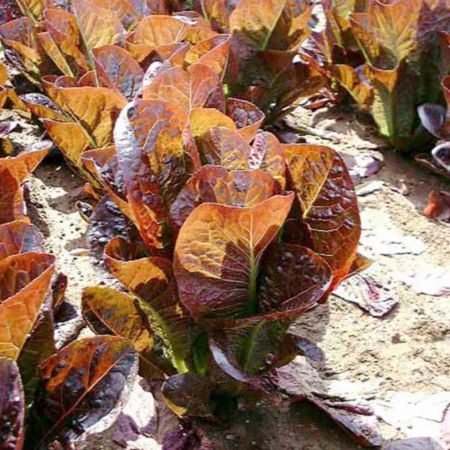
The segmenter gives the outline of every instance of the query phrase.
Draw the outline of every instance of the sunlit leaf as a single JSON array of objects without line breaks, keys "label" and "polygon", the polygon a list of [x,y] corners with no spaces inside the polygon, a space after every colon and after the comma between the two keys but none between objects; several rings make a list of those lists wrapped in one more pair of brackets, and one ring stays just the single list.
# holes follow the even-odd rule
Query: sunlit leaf
[{"label": "sunlit leaf", "polygon": [[88,51],[98,47],[120,43],[124,38],[124,30],[123,26],[118,18],[110,8],[110,4],[109,0],[73,0],[73,9],[82,38],[83,43],[86,47]]},{"label": "sunlit leaf", "polygon": [[299,201],[302,219],[307,226],[307,245],[325,259],[332,269],[336,279],[340,279],[348,273],[355,257],[361,231],[359,213],[356,196],[350,176],[343,160],[334,151],[327,147],[304,145],[286,145],[285,149],[290,179]]},{"label": "sunlit leaf", "polygon": [[286,170],[284,150],[278,139],[272,134],[268,132],[259,132],[253,141],[249,159],[249,168],[254,170],[257,169],[262,169],[271,175],[280,185],[283,190],[286,186]]},{"label": "sunlit leaf", "polygon": [[17,359],[20,355],[27,337],[35,325],[42,305],[48,292],[54,268],[54,257],[48,254],[36,253],[25,253],[25,254],[9,256],[0,262],[0,356]]},{"label": "sunlit leaf", "polygon": [[227,68],[229,58],[230,46],[230,37],[227,35],[218,35],[200,42],[188,50],[185,56],[185,62],[190,65],[198,63],[206,66],[212,69],[222,78]]},{"label": "sunlit leaf", "polygon": [[255,206],[243,208],[207,203],[198,206],[187,219],[181,229],[176,243],[174,266],[181,300],[195,317],[237,317],[246,313],[253,313],[257,310],[256,287],[260,260],[265,249],[275,238],[290,211],[293,199],[293,194],[285,196],[275,196]]},{"label": "sunlit leaf", "polygon": [[190,214],[196,207],[205,202],[242,207],[250,207],[258,204],[274,195],[279,193],[279,188],[277,182],[268,174],[260,170],[244,171],[233,171],[229,172],[222,166],[208,166],[203,167],[188,180],[171,206],[171,218],[176,227],[181,227]]},{"label": "sunlit leaf", "polygon": [[142,69],[129,52],[115,45],[108,45],[106,46],[97,48],[93,50],[94,59],[97,75],[104,86],[114,89],[123,95],[127,100],[131,101],[140,90],[144,74]]},{"label": "sunlit leaf", "polygon": [[44,141],[27,148],[17,156],[13,157],[3,158],[0,159],[0,171],[8,170],[13,177],[17,179],[20,183],[24,181],[36,168],[48,153],[49,150],[52,145],[51,141]]},{"label": "sunlit leaf", "polygon": [[144,319],[142,313],[136,306],[136,300],[132,297],[124,293],[108,287],[99,287],[88,287],[83,290],[82,303],[83,316],[91,328],[98,334],[110,334],[130,340],[134,345],[138,352],[142,352],[150,349],[153,345],[153,341],[150,335],[147,324]]},{"label": "sunlit leaf", "polygon": [[66,443],[74,443],[86,437],[92,432],[100,432],[109,427],[117,417],[122,406],[121,401],[133,382],[137,371],[137,355],[131,343],[118,337],[108,336],[101,336],[75,341],[44,362],[41,368],[41,381],[36,403],[39,414],[34,417],[38,424],[33,438],[38,442],[38,447],[43,447],[55,438]]},{"label": "sunlit leaf", "polygon": [[219,77],[215,71],[208,67],[201,64],[192,64],[187,70],[177,67],[160,72],[153,80],[151,84],[144,89],[143,94],[143,99],[156,99],[166,101],[189,111],[195,108],[203,108],[211,95],[217,87],[220,82]]},{"label": "sunlit leaf", "polygon": [[105,260],[108,267],[115,277],[140,300],[139,306],[147,316],[153,331],[163,339],[169,356],[178,371],[183,372],[187,370],[186,359],[191,352],[192,328],[191,320],[184,307],[179,303],[177,287],[173,273],[171,260],[159,257],[140,257],[134,253],[135,249],[129,244],[115,237],[107,246],[105,252]]},{"label": "sunlit leaf", "polygon": [[233,119],[242,137],[248,141],[246,142],[251,142],[264,121],[264,114],[261,110],[251,103],[241,99],[229,98],[226,103],[227,115]]},{"label": "sunlit leaf", "polygon": [[162,101],[136,101],[123,110],[115,128],[114,135],[118,158],[119,167],[122,173],[129,203],[143,239],[149,247],[161,248],[167,245],[167,228],[165,223],[168,217],[168,207],[179,191],[187,178],[183,142],[183,135],[187,120],[187,115],[176,107]]},{"label": "sunlit leaf", "polygon": [[202,157],[207,164],[214,164],[221,165],[229,170],[245,170],[249,169],[249,164],[251,151],[251,147],[247,143],[238,133],[234,132],[228,128],[220,127],[211,128],[200,140],[200,152]]}]

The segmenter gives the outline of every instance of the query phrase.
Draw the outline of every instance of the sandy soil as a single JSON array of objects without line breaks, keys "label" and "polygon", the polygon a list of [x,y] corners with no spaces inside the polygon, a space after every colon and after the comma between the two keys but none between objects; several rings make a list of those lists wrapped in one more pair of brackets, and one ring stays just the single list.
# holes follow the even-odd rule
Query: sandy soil
[{"label": "sandy soil", "polygon": [[[306,142],[329,145],[347,155],[368,154],[384,160],[383,170],[368,180],[379,180],[383,182],[379,189],[360,197],[363,225],[362,252],[376,260],[369,273],[398,299],[398,305],[383,318],[373,317],[355,305],[334,297],[308,314],[293,327],[296,333],[317,343],[326,354],[326,364],[317,370],[319,375],[315,381],[323,391],[338,388],[370,402],[379,417],[386,450],[416,449],[431,450],[437,446],[444,409],[450,402],[450,297],[418,294],[399,280],[409,275],[413,278],[432,270],[440,270],[443,276],[450,273],[450,251],[449,226],[423,218],[420,212],[426,203],[429,191],[437,188],[450,190],[444,181],[423,170],[407,159],[388,150],[379,151],[383,144],[374,137],[373,130],[351,113],[343,113],[337,110],[323,110],[312,114],[299,108],[289,122],[309,126],[315,136],[304,136]],[[43,164],[28,182],[30,191],[29,212],[32,219],[45,235],[48,249],[58,256],[58,269],[70,276],[66,301],[75,308],[59,329],[60,345],[74,338],[84,326],[77,313],[82,287],[100,283],[104,275],[91,258],[83,252],[86,225],[77,212],[75,205],[83,184],[65,165],[61,159],[53,158]],[[307,405],[293,405],[284,402],[276,407],[262,403],[256,410],[240,412],[226,423],[207,427],[207,433],[217,449],[312,450],[359,449],[331,421]],[[113,442],[114,428],[91,448],[161,449],[157,436],[151,433],[140,433],[135,427],[133,437],[118,444]],[[383,255],[376,243],[384,240],[388,248],[390,238],[400,239],[408,236],[416,238],[410,253]],[[34,140],[39,134],[38,129],[26,124],[12,137],[19,142]],[[148,406],[149,416],[142,418],[142,430],[155,412],[151,396],[137,398],[134,409]],[[302,357],[295,361],[299,370],[314,375],[315,371]]]}]

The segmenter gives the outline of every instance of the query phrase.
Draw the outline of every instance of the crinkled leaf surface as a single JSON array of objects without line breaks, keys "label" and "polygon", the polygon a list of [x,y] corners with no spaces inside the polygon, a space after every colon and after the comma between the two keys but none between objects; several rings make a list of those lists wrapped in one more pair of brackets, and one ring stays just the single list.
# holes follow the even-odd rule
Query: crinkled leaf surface
[{"label": "crinkled leaf surface", "polygon": [[178,108],[164,102],[152,100],[153,101],[139,101],[129,104],[122,112],[115,128],[114,135],[118,158],[119,167],[122,173],[128,199],[142,237],[149,247],[161,248],[167,245],[167,230],[165,224],[168,217],[168,206],[175,197],[186,179],[185,156],[183,144],[183,134],[187,120],[186,114]]},{"label": "crinkled leaf surface", "polygon": [[174,267],[181,300],[195,317],[237,317],[257,311],[256,284],[260,260],[265,249],[274,240],[291,209],[293,198],[293,194],[285,196],[275,196],[255,206],[243,208],[208,203],[198,206],[187,219],[181,229],[176,243]]},{"label": "crinkled leaf surface", "polygon": [[153,344],[148,328],[141,311],[137,308],[135,299],[129,295],[111,288],[99,286],[84,288],[82,298],[82,306],[83,316],[93,331],[99,334],[110,334],[130,340],[139,352],[149,350]]},{"label": "crinkled leaf surface", "polygon": [[[327,147],[303,145],[285,145],[285,150],[292,187],[295,191],[300,205],[302,220],[306,225],[308,234],[307,245],[325,259],[332,269],[336,279],[340,279],[348,273],[355,257],[361,231],[359,213],[356,196],[350,176],[343,161],[334,151]],[[287,238],[295,240],[294,235]]]},{"label": "crinkled leaf surface", "polygon": [[45,246],[44,239],[37,227],[28,223],[20,221],[15,221],[0,225],[0,261],[10,256],[22,253],[33,252],[43,252]]},{"label": "crinkled leaf surface", "polygon": [[25,207],[22,189],[18,180],[11,173],[9,169],[2,169],[0,172],[0,178],[2,182],[0,185],[0,224],[10,222],[16,220],[22,220],[29,221],[25,213]]},{"label": "crinkled leaf surface", "polygon": [[1,448],[5,450],[22,450],[24,442],[25,401],[19,369],[14,361],[6,358],[0,358],[0,415],[2,422],[2,426],[0,429]]},{"label": "crinkled leaf surface", "polygon": [[123,95],[129,101],[133,100],[140,90],[144,75],[142,68],[140,66],[128,51],[116,45],[107,45],[93,50],[94,59],[97,75],[103,85],[109,88],[114,89]]},{"label": "crinkled leaf surface", "polygon": [[52,275],[54,270],[54,257],[50,255],[41,253],[25,253],[25,254],[9,256],[0,262],[0,356],[15,359],[19,358],[26,340],[36,323],[39,313],[49,289]]},{"label": "crinkled leaf surface", "polygon": [[36,403],[39,413],[35,418],[38,423],[36,429],[40,431],[33,436],[39,442],[38,446],[43,447],[55,438],[66,443],[73,443],[93,432],[100,432],[112,424],[120,410],[122,397],[126,394],[134,380],[137,369],[137,355],[131,343],[115,336],[100,336],[76,341],[64,348],[44,362],[41,368],[41,382]]},{"label": "crinkled leaf surface", "polygon": [[266,364],[266,360],[269,353],[276,355],[280,350],[286,331],[294,319],[306,311],[323,298],[330,286],[332,278],[331,269],[321,257],[309,249],[298,245],[281,243],[271,245],[267,250],[262,260],[257,281],[257,295],[259,310],[259,314],[251,317],[233,320],[216,321],[214,325],[218,338],[222,343],[225,352],[238,362],[240,367],[247,373],[256,373]]},{"label": "crinkled leaf surface", "polygon": [[278,139],[272,133],[260,131],[256,135],[251,148],[249,160],[249,168],[253,170],[258,169],[264,170],[272,176],[279,183],[281,188],[285,190],[286,184],[286,168],[284,150]]},{"label": "crinkled leaf surface", "polygon": [[88,51],[101,46],[115,44],[123,41],[124,35],[124,29],[122,24],[117,16],[111,9],[109,0],[73,0],[73,9],[82,38],[82,40]]},{"label": "crinkled leaf surface", "polygon": [[280,191],[278,184],[270,175],[260,170],[246,171],[233,171],[229,172],[222,166],[208,166],[203,167],[188,180],[171,206],[171,219],[176,227],[181,227],[190,214],[196,207],[205,202],[242,207],[251,207],[266,200]]},{"label": "crinkled leaf surface", "polygon": [[219,77],[214,70],[202,64],[193,64],[186,70],[179,67],[161,71],[143,91],[143,99],[157,99],[165,101],[180,107],[187,111],[197,108],[203,108],[211,95],[220,83]]},{"label": "crinkled leaf surface", "polygon": [[192,328],[191,319],[179,301],[178,294],[171,261],[160,257],[153,257],[139,258],[132,245],[116,238],[111,241],[106,248],[105,255],[106,264],[115,277],[131,292],[140,299],[140,307],[148,317],[152,330],[162,338],[167,348],[168,353],[178,371],[186,371],[184,360],[190,353],[190,344],[192,337]]},{"label": "crinkled leaf surface", "polygon": [[221,127],[215,127],[210,129],[198,140],[202,159],[208,164],[212,164],[221,165],[229,170],[244,170],[249,169],[249,164],[251,148],[243,137],[229,128]]},{"label": "crinkled leaf surface", "polygon": [[262,124],[265,117],[263,112],[253,104],[241,99],[229,98],[226,104],[227,114],[235,123],[241,135],[247,142],[251,142],[255,136],[256,133]]}]

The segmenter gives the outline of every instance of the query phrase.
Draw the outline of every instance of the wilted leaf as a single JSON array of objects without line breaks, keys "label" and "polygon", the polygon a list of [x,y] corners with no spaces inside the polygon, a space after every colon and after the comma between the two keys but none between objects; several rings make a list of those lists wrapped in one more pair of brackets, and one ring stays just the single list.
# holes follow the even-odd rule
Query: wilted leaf
[{"label": "wilted leaf", "polygon": [[136,255],[134,246],[116,238],[109,243],[105,251],[105,261],[112,274],[132,293],[140,299],[140,307],[148,317],[152,330],[162,338],[167,348],[168,353],[178,371],[182,373],[187,370],[185,359],[189,356],[191,350],[192,330],[191,319],[179,302],[177,288],[173,273],[171,260],[159,257],[149,257],[143,258]]},{"label": "wilted leaf", "polygon": [[122,399],[132,384],[137,371],[137,355],[131,343],[117,337],[109,336],[100,336],[76,341],[64,348],[44,362],[41,368],[41,382],[36,401],[36,407],[39,412],[35,417],[38,433],[33,433],[33,438],[38,442],[38,446],[43,447],[55,438],[64,443],[75,443],[93,432],[101,432],[112,424],[120,412]]},{"label": "wilted leaf", "polygon": [[10,256],[23,253],[34,252],[43,252],[45,246],[43,237],[39,231],[35,226],[25,222],[19,221],[15,221],[0,225],[0,261]]},{"label": "wilted leaf", "polygon": [[153,342],[146,322],[141,312],[136,305],[136,300],[132,297],[124,293],[108,287],[88,287],[83,290],[82,303],[83,316],[92,330],[98,334],[110,334],[130,340],[134,345],[138,352],[143,352],[152,348]]},{"label": "wilted leaf", "polygon": [[357,443],[364,446],[377,447],[381,446],[383,441],[378,425],[378,421],[372,409],[369,405],[361,404],[355,401],[343,401],[323,400],[317,396],[306,398],[324,412],[352,438]]},{"label": "wilted leaf", "polygon": [[181,300],[195,317],[239,317],[243,314],[256,312],[258,308],[256,294],[259,265],[263,252],[274,239],[283,224],[292,205],[293,195],[275,196],[253,207],[242,208],[215,204],[202,204],[195,209],[182,226],[176,243],[174,266]]},{"label": "wilted leaf", "polygon": [[22,450],[24,442],[25,401],[21,379],[18,367],[14,361],[6,358],[0,358],[0,415],[2,423],[0,430],[1,448],[5,450]]},{"label": "wilted leaf", "polygon": [[15,359],[19,357],[29,333],[31,332],[37,321],[41,307],[49,290],[51,279],[54,269],[54,257],[48,254],[36,253],[25,253],[25,254],[9,256],[0,262],[0,356]]},{"label": "wilted leaf", "polygon": [[[325,259],[332,269],[336,280],[346,276],[354,260],[360,235],[360,219],[356,196],[350,176],[343,161],[334,151],[327,147],[303,145],[284,146],[288,163],[288,169],[293,189],[297,194],[300,206],[302,219],[307,227],[307,245]],[[296,239],[291,235],[288,239]]]},{"label": "wilted leaf", "polygon": [[280,191],[277,182],[268,174],[260,170],[246,171],[234,171],[228,172],[223,166],[203,166],[200,170],[193,175],[187,182],[171,206],[171,218],[176,227],[181,227],[190,214],[196,207],[205,202],[242,207],[249,207],[254,206],[266,200]]},{"label": "wilted leaf", "polygon": [[371,315],[375,317],[382,317],[389,313],[397,305],[399,300],[393,291],[382,284],[382,282],[367,274],[361,274],[357,273],[341,283],[334,292],[336,296],[348,302],[356,304]]}]

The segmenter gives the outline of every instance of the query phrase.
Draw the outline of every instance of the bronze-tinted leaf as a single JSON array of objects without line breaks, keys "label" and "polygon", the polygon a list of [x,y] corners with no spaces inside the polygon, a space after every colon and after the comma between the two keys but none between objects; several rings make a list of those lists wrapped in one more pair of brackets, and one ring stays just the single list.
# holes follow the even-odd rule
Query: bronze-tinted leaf
[{"label": "bronze-tinted leaf", "polygon": [[124,293],[111,288],[98,286],[85,288],[82,295],[82,309],[84,318],[93,331],[98,334],[109,334],[121,337],[130,340],[134,345],[138,352],[143,352],[152,348],[153,342],[146,322],[141,311],[137,308],[136,299]]},{"label": "bronze-tinted leaf", "polygon": [[38,379],[38,368],[42,361],[54,354],[56,350],[54,334],[55,329],[54,325],[53,306],[53,296],[48,294],[38,313],[33,327],[29,333],[24,343],[17,361],[21,374],[27,403],[34,400],[35,391]]},{"label": "bronze-tinted leaf", "polygon": [[43,141],[36,145],[27,147],[26,149],[17,156],[14,157],[0,158],[0,171],[7,169],[13,177],[17,179],[21,183],[32,173],[48,153],[49,150],[52,145],[51,141]]},{"label": "bronze-tinted leaf", "polygon": [[100,432],[108,427],[120,412],[122,398],[133,382],[137,371],[137,355],[131,343],[121,338],[110,336],[101,336],[75,341],[45,361],[41,367],[41,382],[36,401],[36,406],[39,413],[35,418],[39,425],[38,439],[36,435],[32,436],[38,443],[38,447],[45,448],[54,438],[67,444],[76,442],[88,436],[91,431]]},{"label": "bronze-tinted leaf", "polygon": [[49,98],[47,96],[37,93],[31,93],[29,94],[25,94],[20,96],[20,98],[31,112],[33,114],[39,118],[44,119],[65,120],[64,112]]},{"label": "bronze-tinted leaf", "polygon": [[327,264],[319,255],[305,247],[284,243],[272,244],[267,250],[261,263],[257,284],[257,295],[259,314],[250,317],[237,319],[216,320],[210,323],[227,354],[232,356],[246,373],[254,374],[265,367],[268,354],[278,355],[287,330],[293,320],[317,303],[328,292],[332,279],[331,270]]},{"label": "bronze-tinted leaf", "polygon": [[140,62],[144,61],[154,52],[158,54],[164,61],[166,59],[178,49],[181,43],[186,37],[188,27],[187,24],[175,17],[166,15],[151,15],[142,19],[134,31],[127,36],[128,49],[133,56]]},{"label": "bronze-tinted leaf", "polygon": [[82,164],[95,180],[98,180],[116,205],[127,218],[133,221],[133,216],[128,202],[126,198],[126,193],[122,174],[118,166],[118,161],[114,145],[106,148],[90,150],[83,153],[80,159]]},{"label": "bronze-tinted leaf", "polygon": [[78,166],[81,155],[91,144],[83,129],[77,123],[65,122],[61,122],[44,118],[43,124],[49,136],[55,144],[69,161],[76,166]]},{"label": "bronze-tinted leaf", "polygon": [[171,218],[174,224],[177,228],[181,227],[190,214],[196,207],[205,202],[242,207],[250,207],[258,204],[274,195],[279,193],[279,187],[277,182],[268,174],[260,170],[244,171],[233,171],[229,172],[222,166],[208,166],[203,167],[189,179],[171,206]]},{"label": "bronze-tinted leaf", "polygon": [[96,87],[75,87],[61,89],[60,93],[67,108],[95,144],[96,149],[109,145],[112,140],[112,134],[114,125],[121,110],[127,104],[122,96],[108,88]]},{"label": "bronze-tinted leaf", "polygon": [[22,383],[19,370],[15,362],[6,358],[0,358],[0,415],[1,419],[0,436],[0,448],[3,450],[22,450],[24,442],[25,401],[24,396]]},{"label": "bronze-tinted leaf", "polygon": [[256,294],[258,272],[262,254],[269,244],[275,239],[289,212],[293,201],[293,194],[285,196],[275,196],[255,206],[243,208],[207,203],[198,206],[187,219],[181,229],[176,243],[174,266],[181,300],[195,317],[217,318],[222,317],[238,317],[244,314],[253,313],[258,309]]},{"label": "bronze-tinted leaf", "polygon": [[300,205],[302,219],[306,225],[308,234],[308,240],[307,245],[325,259],[332,269],[336,280],[346,276],[354,260],[361,231],[359,213],[356,196],[349,173],[341,157],[328,147],[304,145],[285,145],[289,174],[293,188],[296,192]]},{"label": "bronze-tinted leaf", "polygon": [[118,18],[111,9],[109,0],[73,0],[73,9],[82,38],[84,44],[88,51],[106,45],[112,45],[123,41],[125,32],[122,24]]},{"label": "bronze-tinted leaf", "polygon": [[254,141],[253,141],[249,159],[250,159],[249,166],[250,169],[260,169],[265,171],[271,175],[276,180],[277,180],[283,190],[286,188],[286,168],[284,151],[282,146],[276,136],[271,133],[261,131],[256,134]]},{"label": "bronze-tinted leaf", "polygon": [[91,255],[99,261],[103,261],[103,256],[104,248],[111,239],[116,236],[120,236],[126,239],[133,240],[139,239],[138,233],[135,227],[126,218],[108,196],[104,196],[97,204],[94,210],[90,216],[86,238]]},{"label": "bronze-tinted leaf", "polygon": [[152,330],[162,338],[174,366],[181,374],[187,370],[186,359],[191,352],[192,326],[191,319],[179,301],[178,294],[171,261],[160,257],[140,257],[135,253],[135,247],[115,237],[108,245],[105,250],[105,260],[108,267],[116,278],[140,300],[140,307],[148,317]]},{"label": "bronze-tinted leaf", "polygon": [[149,247],[162,248],[168,245],[166,222],[168,218],[168,207],[179,191],[187,177],[185,163],[185,156],[183,142],[183,135],[187,120],[187,115],[177,107],[162,101],[137,101],[128,105],[122,112],[115,128],[114,134],[120,170],[123,174],[123,179],[126,189],[129,202],[142,237]]},{"label": "bronze-tinted leaf", "polygon": [[25,207],[22,189],[18,180],[13,176],[9,170],[5,168],[6,169],[0,170],[0,178],[2,182],[0,185],[0,224],[10,222],[16,220],[22,220],[29,221],[25,213]]},{"label": "bronze-tinted leaf", "polygon": [[261,110],[251,103],[241,99],[229,98],[226,105],[227,111],[227,115],[231,117],[235,123],[241,136],[249,143],[252,141],[264,120],[264,114]]},{"label": "bronze-tinted leaf", "polygon": [[25,254],[9,256],[0,262],[0,356],[8,357],[14,359],[18,358],[28,335],[36,324],[40,309],[48,292],[54,268],[54,257],[48,254],[36,253],[25,253]]},{"label": "bronze-tinted leaf", "polygon": [[214,70],[202,64],[193,64],[186,70],[179,67],[161,71],[143,91],[143,99],[156,99],[168,102],[189,111],[195,108],[203,108],[211,95],[220,83],[219,77]]},{"label": "bronze-tinted leaf", "polygon": [[83,41],[80,32],[76,18],[74,15],[60,8],[47,8],[44,13],[44,21],[47,32],[38,34],[38,38],[40,43],[57,66],[65,75],[74,76],[81,75],[89,70],[89,66],[88,61],[82,50]]},{"label": "bronze-tinted leaf", "polygon": [[227,68],[229,58],[230,46],[230,36],[226,35],[217,35],[200,42],[189,49],[185,56],[185,62],[190,65],[198,63],[202,64],[212,69],[222,78]]},{"label": "bronze-tinted leaf", "polygon": [[10,256],[22,253],[35,252],[40,252],[44,251],[44,241],[43,237],[39,231],[35,226],[25,222],[19,221],[15,221],[0,225],[0,261]]},{"label": "bronze-tinted leaf", "polygon": [[115,90],[120,93],[130,102],[140,90],[144,75],[143,70],[129,52],[116,45],[107,45],[93,50],[94,59],[97,75],[102,84],[107,87]]},{"label": "bronze-tinted leaf", "polygon": [[214,164],[221,165],[229,170],[245,170],[249,169],[249,164],[251,151],[251,147],[247,143],[238,133],[234,132],[228,128],[220,127],[211,128],[200,140],[200,152],[203,159],[207,164]]}]

